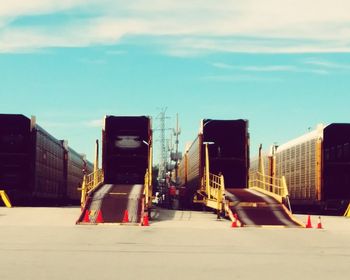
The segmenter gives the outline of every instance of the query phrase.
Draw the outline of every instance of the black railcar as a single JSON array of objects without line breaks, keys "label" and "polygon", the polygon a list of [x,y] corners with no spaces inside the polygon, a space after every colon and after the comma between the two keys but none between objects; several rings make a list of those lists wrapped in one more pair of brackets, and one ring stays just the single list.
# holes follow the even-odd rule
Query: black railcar
[{"label": "black railcar", "polygon": [[67,191],[66,195],[68,199],[69,199],[71,203],[75,203],[81,199],[81,191],[77,189],[80,188],[82,184],[84,174],[89,174],[93,172],[93,165],[91,162],[87,161],[85,156],[76,152],[76,151],[69,147],[68,148],[68,154],[66,154],[67,160]]},{"label": "black railcar", "polygon": [[201,131],[188,150],[186,151],[182,160],[179,164],[179,169],[180,197],[182,206],[189,209],[193,204],[193,199],[196,192],[200,188],[205,166],[205,143],[208,143],[208,148],[210,164],[210,172],[217,175],[221,173],[224,177],[225,183],[225,187],[229,189],[240,188],[246,188],[248,184],[249,156],[249,144],[248,121],[244,120],[219,120],[203,119],[201,126]]},{"label": "black railcar", "polygon": [[350,200],[350,124],[333,123],[333,124],[326,126],[324,130],[323,147],[323,191],[322,198],[328,202],[327,208],[328,207],[335,203],[339,205],[347,204]]},{"label": "black railcar", "polygon": [[105,116],[105,126],[103,132],[103,152],[102,161],[104,173],[104,182],[107,184],[143,184],[144,182],[146,171],[149,165],[150,155],[150,150],[152,142],[151,121],[149,117],[141,116]]},{"label": "black railcar", "polygon": [[1,114],[0,117],[0,189],[4,189],[10,196],[13,199],[12,193],[17,197],[22,196],[29,196],[30,192],[30,185],[32,181],[31,175],[34,168],[31,164],[32,154],[32,147],[31,120],[22,115],[7,115]]},{"label": "black railcar", "polygon": [[[15,205],[50,205],[65,204],[70,202],[79,203],[79,197],[72,191],[73,185],[76,190],[78,186],[78,176],[80,179],[80,185],[82,181],[84,165],[92,166],[83,157],[67,146],[65,141],[58,140],[51,135],[36,123],[34,118],[30,119],[22,115],[10,114],[0,114],[0,189],[4,189],[8,194]],[[72,170],[71,165],[77,165],[76,176],[73,184],[71,177]],[[81,158],[79,164],[73,163],[72,154]]]}]

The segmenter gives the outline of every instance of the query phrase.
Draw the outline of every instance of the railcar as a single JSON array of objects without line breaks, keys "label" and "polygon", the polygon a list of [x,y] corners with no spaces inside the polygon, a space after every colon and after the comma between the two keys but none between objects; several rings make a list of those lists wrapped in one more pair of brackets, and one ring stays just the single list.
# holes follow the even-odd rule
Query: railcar
[{"label": "railcar", "polygon": [[205,166],[205,144],[208,145],[210,164],[210,172],[214,174],[222,174],[224,177],[226,189],[246,188],[248,184],[249,156],[249,144],[248,121],[244,120],[220,120],[204,119],[201,123],[200,133],[189,148],[185,152],[183,158],[180,162],[178,167],[179,175],[180,202],[183,208],[191,208],[193,205],[193,197],[200,188]]},{"label": "railcar", "polygon": [[68,152],[67,157],[67,197],[71,203],[75,204],[81,200],[81,191],[77,189],[80,188],[82,184],[84,174],[92,174],[94,166],[91,162],[87,161],[86,156],[77,152],[71,148],[67,147]]},{"label": "railcar", "polygon": [[[67,146],[67,142],[62,140],[58,140],[36,123],[35,118],[30,119],[23,115],[15,114],[0,114],[0,188],[5,190],[15,205],[50,205],[65,204],[69,202],[74,202],[79,203],[79,199],[74,192],[78,186],[78,177],[82,183],[84,164],[82,161],[74,163],[73,155],[83,157]],[[85,162],[91,170],[91,163]],[[72,171],[72,165],[76,166],[75,171]],[[76,176],[70,176],[74,172]],[[75,177],[74,181],[71,177]]]},{"label": "railcar", "polygon": [[151,122],[151,118],[144,116],[105,116],[105,127],[103,131],[103,147],[102,162],[104,173],[104,184],[143,184],[145,179],[146,172],[149,167],[149,163],[151,152],[152,139]]},{"label": "railcar", "polygon": [[276,148],[273,153],[265,157],[268,163],[265,169],[265,173],[271,176],[285,176],[289,191],[290,199],[294,210],[301,212],[314,212],[343,213],[350,200],[350,124],[340,123],[333,123],[325,126],[319,125],[315,130],[288,142]]}]

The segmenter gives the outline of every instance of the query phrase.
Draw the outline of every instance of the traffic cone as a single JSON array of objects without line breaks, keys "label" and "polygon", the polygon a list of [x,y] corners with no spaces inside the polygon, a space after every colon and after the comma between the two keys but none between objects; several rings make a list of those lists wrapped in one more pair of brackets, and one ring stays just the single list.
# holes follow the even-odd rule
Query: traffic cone
[{"label": "traffic cone", "polygon": [[89,223],[90,221],[89,214],[89,210],[86,210],[85,213],[83,220],[83,222]]},{"label": "traffic cone", "polygon": [[310,215],[308,215],[308,220],[307,221],[306,228],[314,228],[312,226],[311,219]]},{"label": "traffic cone", "polygon": [[122,222],[123,223],[128,223],[129,221],[128,210],[125,210],[124,215]]},{"label": "traffic cone", "polygon": [[232,223],[231,227],[233,228],[237,228],[238,226],[237,222],[238,218],[237,220],[237,214],[234,214],[234,221]]},{"label": "traffic cone", "polygon": [[102,211],[100,210],[99,209],[96,221],[96,223],[104,223],[103,216],[102,215]]},{"label": "traffic cone", "polygon": [[318,220],[317,230],[318,229],[323,229],[321,221],[321,217],[319,215]]},{"label": "traffic cone", "polygon": [[149,226],[149,219],[147,214],[144,214],[143,220],[141,225],[144,226]]}]

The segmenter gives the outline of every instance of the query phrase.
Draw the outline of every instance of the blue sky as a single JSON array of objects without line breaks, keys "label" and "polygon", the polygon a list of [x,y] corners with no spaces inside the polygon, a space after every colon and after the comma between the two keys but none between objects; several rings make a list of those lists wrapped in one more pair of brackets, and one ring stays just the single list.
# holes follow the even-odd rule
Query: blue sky
[{"label": "blue sky", "polygon": [[[101,137],[101,121],[104,115],[148,115],[155,118],[159,113],[159,108],[167,107],[168,127],[175,126],[175,114],[179,113],[182,132],[180,139],[181,149],[196,136],[201,118],[230,119],[247,118],[250,123],[251,145],[252,155],[256,154],[258,144],[262,143],[266,147],[275,142],[281,144],[308,131],[319,123],[349,122],[350,82],[350,2],[343,0],[284,0],[249,0],[241,1],[233,0],[211,1],[137,0],[133,1],[109,0],[46,0],[8,1],[0,1],[0,112],[36,115],[37,122],[58,138],[67,139],[73,148],[93,159],[94,139]],[[155,119],[153,127],[157,128],[158,124]]]}]

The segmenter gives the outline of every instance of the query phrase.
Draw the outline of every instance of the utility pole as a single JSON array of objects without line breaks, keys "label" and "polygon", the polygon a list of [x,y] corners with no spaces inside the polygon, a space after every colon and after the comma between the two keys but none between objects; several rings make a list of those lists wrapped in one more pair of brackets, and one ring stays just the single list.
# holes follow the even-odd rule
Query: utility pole
[{"label": "utility pole", "polygon": [[175,151],[176,155],[175,160],[175,181],[177,184],[178,180],[178,169],[179,153],[178,149],[179,145],[179,136],[181,132],[179,126],[179,121],[178,114],[177,112],[176,119],[176,128],[174,132],[175,140]]}]

